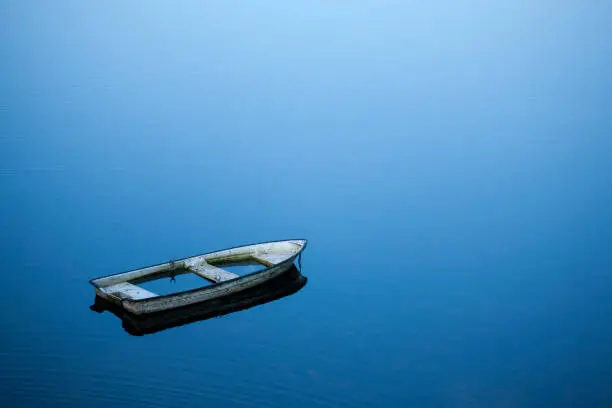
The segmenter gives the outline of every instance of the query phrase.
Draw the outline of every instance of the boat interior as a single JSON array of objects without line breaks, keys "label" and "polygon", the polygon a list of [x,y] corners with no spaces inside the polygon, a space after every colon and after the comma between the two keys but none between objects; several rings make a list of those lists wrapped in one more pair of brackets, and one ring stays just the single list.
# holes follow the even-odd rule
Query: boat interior
[{"label": "boat interior", "polygon": [[228,249],[178,260],[92,280],[91,282],[99,291],[108,296],[117,299],[141,300],[208,286],[234,279],[263,270],[293,257],[301,251],[305,245],[305,240],[290,240],[250,245]]}]

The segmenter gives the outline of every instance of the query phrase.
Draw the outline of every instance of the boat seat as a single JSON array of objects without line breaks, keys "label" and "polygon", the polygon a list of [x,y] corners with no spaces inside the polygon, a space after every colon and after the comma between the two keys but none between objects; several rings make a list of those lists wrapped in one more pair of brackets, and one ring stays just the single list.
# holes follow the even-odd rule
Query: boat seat
[{"label": "boat seat", "polygon": [[121,298],[126,298],[130,299],[135,300],[145,299],[153,297],[157,297],[158,295],[143,288],[135,285],[128,282],[123,282],[105,287],[100,290],[108,294],[112,294]]},{"label": "boat seat", "polygon": [[281,262],[287,259],[294,254],[286,252],[284,253],[257,253],[253,255],[253,259],[254,258],[261,263],[267,266],[271,266]]},{"label": "boat seat", "polygon": [[230,272],[212,265],[205,263],[201,263],[203,264],[189,266],[188,269],[194,273],[208,280],[218,283],[229,280],[234,279],[240,276]]}]

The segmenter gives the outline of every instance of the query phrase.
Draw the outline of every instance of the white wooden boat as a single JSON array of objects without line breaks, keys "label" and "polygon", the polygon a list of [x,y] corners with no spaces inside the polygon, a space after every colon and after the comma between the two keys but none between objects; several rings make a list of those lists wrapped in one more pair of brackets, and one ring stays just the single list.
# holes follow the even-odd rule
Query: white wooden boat
[{"label": "white wooden boat", "polygon": [[[305,248],[307,241],[303,239],[296,239],[247,245],[204,254],[164,263],[113,275],[93,279],[89,282],[94,286],[96,295],[111,302],[136,315],[151,313],[174,309],[230,295],[257,286],[283,274],[290,269]],[[156,279],[162,276],[174,276],[186,273],[192,273],[206,279],[201,287],[195,289],[161,295],[152,292],[138,285],[138,282]],[[263,265],[264,269],[242,276],[237,275],[222,268],[223,265],[239,264],[246,262],[256,262]]]}]

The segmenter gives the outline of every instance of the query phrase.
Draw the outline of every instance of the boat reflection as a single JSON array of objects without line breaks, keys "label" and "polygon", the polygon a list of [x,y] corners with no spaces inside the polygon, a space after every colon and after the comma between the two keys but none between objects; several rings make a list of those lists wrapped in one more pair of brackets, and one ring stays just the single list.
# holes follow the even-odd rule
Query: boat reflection
[{"label": "boat reflection", "polygon": [[94,304],[90,306],[91,310],[101,313],[108,311],[122,320],[122,325],[125,331],[134,336],[140,336],[153,333],[167,329],[232,313],[270,302],[293,294],[302,289],[306,284],[307,280],[294,265],[285,273],[278,277],[263,284],[232,295],[176,309],[154,313],[139,315],[132,314],[120,307],[96,295]]}]

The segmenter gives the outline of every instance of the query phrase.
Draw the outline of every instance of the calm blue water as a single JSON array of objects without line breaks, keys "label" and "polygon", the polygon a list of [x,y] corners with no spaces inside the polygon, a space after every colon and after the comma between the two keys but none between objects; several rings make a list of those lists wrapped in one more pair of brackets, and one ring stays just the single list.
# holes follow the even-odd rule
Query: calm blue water
[{"label": "calm blue water", "polygon": [[[0,7],[0,258],[3,267],[0,324],[0,404],[4,407],[158,407],[612,407],[612,69],[612,8],[609,3],[543,1],[372,2],[138,2],[4,2]],[[181,257],[254,242],[302,237],[310,240],[302,262],[308,285],[295,295],[245,311],[140,337],[128,336],[115,316],[89,311],[95,297],[88,279]]]}]

